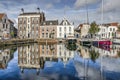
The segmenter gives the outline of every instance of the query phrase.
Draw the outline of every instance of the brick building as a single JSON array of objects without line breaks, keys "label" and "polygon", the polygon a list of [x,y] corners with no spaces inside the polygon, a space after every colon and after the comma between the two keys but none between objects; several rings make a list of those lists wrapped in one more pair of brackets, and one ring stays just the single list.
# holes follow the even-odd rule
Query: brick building
[{"label": "brick building", "polygon": [[23,13],[19,14],[18,19],[18,37],[22,39],[29,38],[33,39],[34,38],[39,38],[38,34],[39,36],[38,32],[39,33],[38,29],[39,31],[39,27],[41,23],[41,22],[45,21],[45,17],[43,12],[40,12],[38,9],[38,12],[26,12],[26,14],[22,8],[22,12]]},{"label": "brick building", "polygon": [[42,22],[40,28],[39,32],[40,36],[39,34],[40,38],[47,38],[45,39],[50,38],[56,38],[57,36],[57,30],[58,20],[49,20],[51,21],[46,21]]}]

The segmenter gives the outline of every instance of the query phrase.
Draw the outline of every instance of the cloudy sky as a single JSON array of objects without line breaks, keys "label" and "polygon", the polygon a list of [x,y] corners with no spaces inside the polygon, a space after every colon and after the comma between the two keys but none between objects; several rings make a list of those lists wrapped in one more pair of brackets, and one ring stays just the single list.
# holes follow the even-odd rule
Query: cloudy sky
[{"label": "cloudy sky", "polygon": [[[0,13],[7,13],[8,17],[17,22],[17,18],[20,13],[21,8],[24,8],[24,11],[27,12],[35,12],[37,7],[39,7],[41,11],[41,12],[45,12],[46,18],[47,20],[51,20],[58,19],[60,22],[65,16],[72,24],[74,21],[75,26],[77,26],[81,23],[86,23],[87,20],[86,15],[86,1],[87,1],[88,12],[89,22],[96,21],[98,23],[102,22],[101,21],[101,4],[102,0],[4,0],[0,0]],[[119,6],[120,0],[104,0],[104,23],[113,22],[120,22],[120,4]]]}]

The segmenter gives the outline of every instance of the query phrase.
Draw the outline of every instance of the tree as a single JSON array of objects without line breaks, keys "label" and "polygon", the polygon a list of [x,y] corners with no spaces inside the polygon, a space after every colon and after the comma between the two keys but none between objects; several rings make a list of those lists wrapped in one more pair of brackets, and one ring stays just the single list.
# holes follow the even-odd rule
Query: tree
[{"label": "tree", "polygon": [[89,55],[92,61],[95,62],[97,58],[98,58],[100,54],[97,52],[94,51],[96,50],[92,50],[88,52],[91,53]]},{"label": "tree", "polygon": [[120,33],[120,26],[119,24],[117,32],[118,30]]},{"label": "tree", "polygon": [[13,31],[10,33],[12,38],[14,37],[14,32]]},{"label": "tree", "polygon": [[93,34],[94,36],[98,31],[99,33],[100,28],[99,30],[98,26],[95,21],[91,23],[90,27],[89,32],[93,38]]}]

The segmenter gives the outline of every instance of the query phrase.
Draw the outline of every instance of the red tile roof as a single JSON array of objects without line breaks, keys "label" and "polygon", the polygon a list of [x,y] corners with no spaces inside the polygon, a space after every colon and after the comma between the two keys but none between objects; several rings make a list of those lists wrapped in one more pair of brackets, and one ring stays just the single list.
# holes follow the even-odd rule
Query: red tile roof
[{"label": "red tile roof", "polygon": [[2,18],[5,14],[4,13],[0,13],[0,19],[2,19]]}]

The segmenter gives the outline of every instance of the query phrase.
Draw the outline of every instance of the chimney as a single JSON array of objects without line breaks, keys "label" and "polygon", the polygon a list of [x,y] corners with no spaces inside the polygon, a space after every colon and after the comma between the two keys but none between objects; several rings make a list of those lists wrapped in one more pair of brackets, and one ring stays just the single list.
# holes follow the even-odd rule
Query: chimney
[{"label": "chimney", "polygon": [[40,8],[38,6],[37,11],[37,13],[40,13]]},{"label": "chimney", "polygon": [[21,8],[21,12],[23,15],[24,11],[24,10],[25,9]]}]

